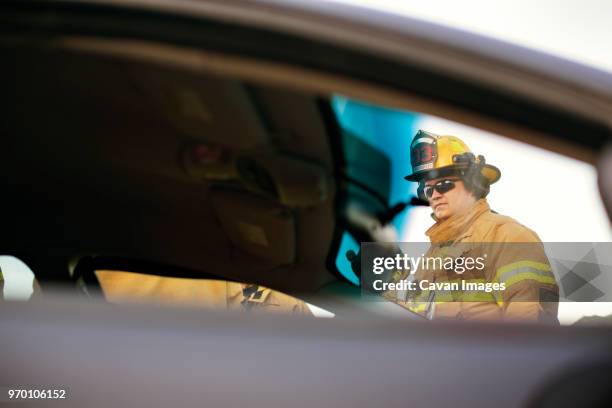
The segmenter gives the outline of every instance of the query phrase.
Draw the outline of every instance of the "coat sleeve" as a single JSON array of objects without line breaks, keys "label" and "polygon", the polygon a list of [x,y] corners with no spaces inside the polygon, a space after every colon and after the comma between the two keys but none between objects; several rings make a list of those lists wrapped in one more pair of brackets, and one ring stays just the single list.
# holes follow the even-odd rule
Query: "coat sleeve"
[{"label": "coat sleeve", "polygon": [[495,266],[494,281],[504,285],[504,289],[497,295],[497,301],[503,312],[505,320],[512,320],[557,323],[558,297],[559,291],[557,283],[542,243],[534,232],[517,223],[509,223],[500,226],[498,233],[499,250]]}]

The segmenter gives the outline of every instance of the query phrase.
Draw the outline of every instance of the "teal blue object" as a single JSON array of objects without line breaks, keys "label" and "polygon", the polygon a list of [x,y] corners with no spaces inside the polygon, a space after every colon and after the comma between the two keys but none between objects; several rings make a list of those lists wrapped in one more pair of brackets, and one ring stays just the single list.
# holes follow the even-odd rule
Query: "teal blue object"
[{"label": "teal blue object", "polygon": [[355,240],[350,233],[344,231],[339,249],[336,257],[335,264],[337,268],[344,277],[356,286],[360,286],[360,279],[353,271],[349,261],[348,260],[345,255],[347,251],[352,250],[357,254],[359,251],[359,244]]},{"label": "teal blue object", "polygon": [[[422,115],[411,112],[391,109],[350,99],[342,96],[334,96],[330,101],[341,129],[345,132],[349,132],[385,155],[391,163],[390,188],[388,204],[392,206],[400,202],[407,202],[416,192],[416,184],[407,182],[403,177],[411,173],[410,158],[410,143],[417,130],[418,122]],[[342,275],[357,286],[359,282],[352,269],[345,255],[347,250],[359,250],[359,245],[349,233],[345,232],[336,259],[336,266]],[[392,220],[400,238],[407,220],[407,210]],[[350,159],[368,160],[368,157]]]}]

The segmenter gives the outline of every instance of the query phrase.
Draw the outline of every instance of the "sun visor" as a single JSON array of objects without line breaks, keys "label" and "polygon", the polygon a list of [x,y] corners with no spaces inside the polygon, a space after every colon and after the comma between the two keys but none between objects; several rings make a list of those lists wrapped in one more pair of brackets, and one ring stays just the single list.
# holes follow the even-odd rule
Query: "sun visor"
[{"label": "sun visor", "polygon": [[198,141],[217,144],[230,148],[247,149],[266,144],[268,140],[268,135],[258,115],[252,99],[247,91],[241,83],[223,78],[206,75],[201,75],[162,68],[148,69],[139,67],[134,69],[134,79],[152,101],[160,116],[182,133]]},{"label": "sun visor", "polygon": [[225,232],[234,246],[256,257],[282,264],[289,264],[295,261],[295,223],[293,213],[286,208],[275,203],[247,193],[219,191],[212,190],[211,195],[214,208]]}]

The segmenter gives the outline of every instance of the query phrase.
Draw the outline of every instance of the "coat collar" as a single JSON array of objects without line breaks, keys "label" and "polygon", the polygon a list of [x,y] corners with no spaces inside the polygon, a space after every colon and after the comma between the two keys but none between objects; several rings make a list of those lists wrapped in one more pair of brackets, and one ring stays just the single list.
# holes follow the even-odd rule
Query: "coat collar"
[{"label": "coat collar", "polygon": [[455,242],[460,239],[464,238],[471,225],[483,214],[491,210],[486,200],[484,198],[477,201],[471,209],[467,213],[455,215],[445,220],[441,221],[437,220],[435,224],[426,231],[426,235],[429,237],[431,242],[435,244],[450,243]]}]

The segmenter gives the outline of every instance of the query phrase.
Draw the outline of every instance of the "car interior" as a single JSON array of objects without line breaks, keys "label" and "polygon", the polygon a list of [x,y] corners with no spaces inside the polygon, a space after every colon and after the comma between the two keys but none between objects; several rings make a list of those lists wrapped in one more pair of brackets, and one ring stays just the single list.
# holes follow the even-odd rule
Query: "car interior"
[{"label": "car interior", "polygon": [[[382,217],[389,208],[389,164],[384,155],[339,128],[328,97],[278,87],[258,85],[233,78],[120,58],[61,50],[46,53],[36,49],[7,49],[11,60],[21,69],[4,72],[19,99],[7,104],[6,131],[16,135],[7,147],[5,194],[17,198],[5,202],[7,239],[2,247],[32,268],[40,285],[86,283],[90,293],[100,286],[95,271],[106,269],[171,277],[255,282],[282,292],[312,294],[333,283],[350,292],[354,288],[333,265],[341,234],[347,227],[364,237],[367,232],[358,225],[349,225],[346,209],[349,201],[369,210],[371,218]],[[347,163],[343,150],[350,149],[350,159]]]}]

